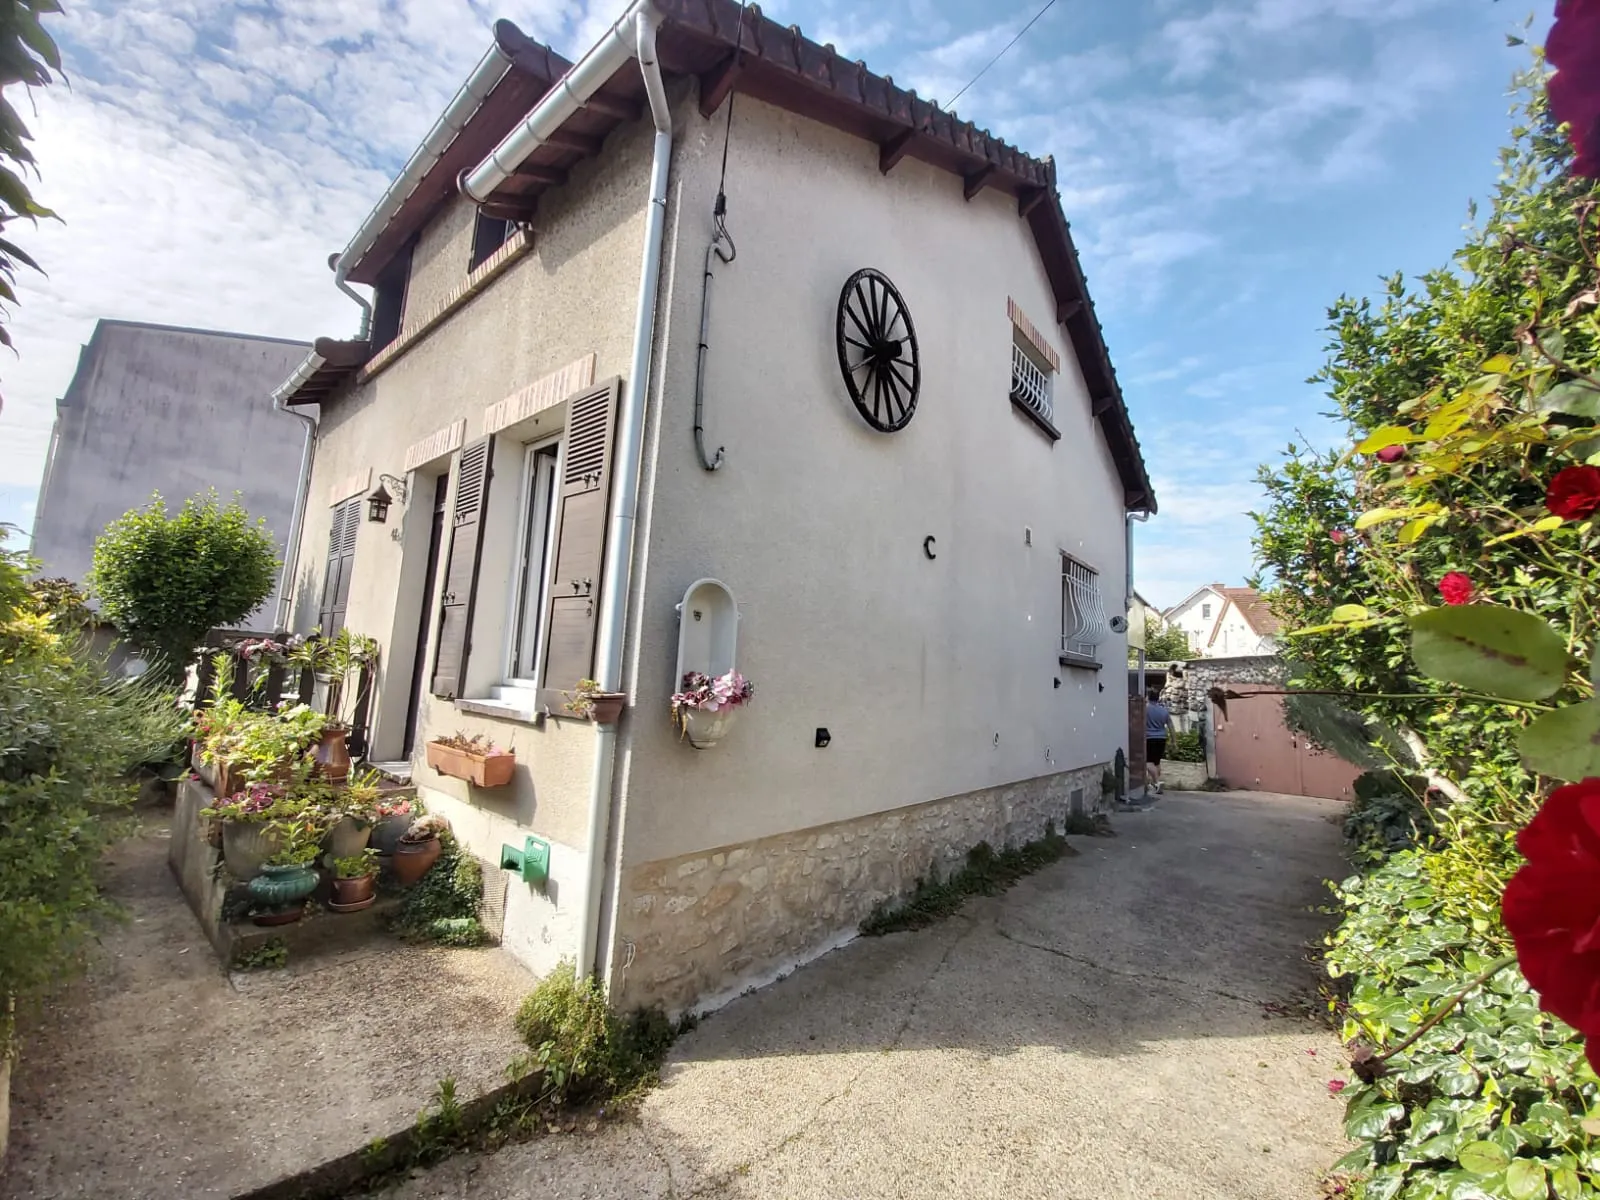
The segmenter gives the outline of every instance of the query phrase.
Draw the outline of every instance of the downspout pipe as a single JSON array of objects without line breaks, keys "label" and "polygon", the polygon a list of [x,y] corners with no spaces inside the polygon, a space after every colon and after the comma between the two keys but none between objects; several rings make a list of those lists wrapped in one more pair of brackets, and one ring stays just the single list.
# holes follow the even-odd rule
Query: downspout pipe
[{"label": "downspout pipe", "polygon": [[[596,677],[603,691],[621,691],[625,634],[641,470],[641,457],[648,390],[653,371],[655,326],[665,228],[672,141],[671,115],[656,51],[656,34],[662,18],[649,2],[635,4],[636,47],[655,128],[645,236],[629,380],[618,421],[613,496],[602,576],[604,583],[597,620]],[[617,742],[615,723],[596,727],[594,778],[586,825],[586,881],[578,930],[577,977],[584,978],[595,970]]]},{"label": "downspout pipe", "polygon": [[273,410],[296,417],[305,427],[299,474],[278,586],[278,599],[274,631],[287,631],[291,605],[290,587],[296,573],[318,423],[315,417],[289,409],[285,403],[303,381],[302,372],[308,377],[322,364],[322,358],[312,351],[290,379],[276,389],[272,396]]},{"label": "downspout pipe", "polygon": [[[1134,553],[1133,522],[1146,523],[1151,515],[1148,510],[1140,512],[1127,512],[1125,524],[1125,567],[1126,575],[1125,612],[1131,612],[1134,599]],[[1146,692],[1146,650],[1140,647],[1137,658],[1137,695],[1142,701]],[[1147,782],[1142,778],[1139,782],[1142,796],[1147,789]],[[1133,795],[1133,782],[1130,778],[1128,782],[1128,796]]]}]

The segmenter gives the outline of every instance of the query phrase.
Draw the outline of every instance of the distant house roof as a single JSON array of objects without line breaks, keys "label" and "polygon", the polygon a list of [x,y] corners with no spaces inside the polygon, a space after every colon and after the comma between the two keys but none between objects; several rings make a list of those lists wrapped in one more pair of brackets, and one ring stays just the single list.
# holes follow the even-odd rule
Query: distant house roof
[{"label": "distant house roof", "polygon": [[1214,584],[1214,589],[1224,597],[1226,604],[1213,631],[1212,642],[1221,626],[1221,619],[1229,606],[1237,609],[1249,627],[1259,636],[1265,638],[1277,637],[1283,623],[1271,612],[1267,603],[1256,589],[1245,587],[1225,587]]},{"label": "distant house roof", "polygon": [[[1034,238],[1056,300],[1055,321],[1066,329],[1089,392],[1092,415],[1099,421],[1122,483],[1126,508],[1155,512],[1156,499],[1059,200],[1055,160],[1034,158],[851,60],[764,16],[758,5],[726,0],[654,0],[665,19],[657,40],[660,60],[667,73],[698,78],[701,110],[708,117],[736,90],[877,144],[880,169],[886,175],[904,158],[915,158],[960,177],[968,200],[987,188],[1013,196]],[[350,279],[368,284],[456,192],[457,173],[483,159],[572,66],[569,62],[504,20],[495,25],[495,40],[513,64],[351,270]],[[643,81],[637,68],[620,70],[498,189],[483,208],[494,215],[529,219],[542,192],[562,185],[575,163],[600,153],[608,133],[644,112]],[[311,400],[294,394],[289,403]]]}]

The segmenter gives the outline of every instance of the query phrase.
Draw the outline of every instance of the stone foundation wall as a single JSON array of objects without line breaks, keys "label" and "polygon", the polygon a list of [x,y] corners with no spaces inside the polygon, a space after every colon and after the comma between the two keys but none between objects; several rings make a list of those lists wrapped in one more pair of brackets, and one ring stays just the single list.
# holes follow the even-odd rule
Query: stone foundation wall
[{"label": "stone foundation wall", "polygon": [[879,904],[908,894],[922,877],[949,875],[975,844],[985,840],[998,849],[1039,838],[1050,820],[1060,829],[1069,814],[1091,815],[1107,808],[1101,782],[1106,763],[728,847],[635,866],[625,872],[620,892],[612,998],[623,1007],[659,1002],[673,1014],[731,993],[836,946]]}]

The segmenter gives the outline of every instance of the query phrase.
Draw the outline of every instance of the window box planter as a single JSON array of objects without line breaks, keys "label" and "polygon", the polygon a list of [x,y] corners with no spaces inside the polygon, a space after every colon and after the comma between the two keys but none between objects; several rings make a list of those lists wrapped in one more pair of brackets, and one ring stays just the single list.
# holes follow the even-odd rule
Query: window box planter
[{"label": "window box planter", "polygon": [[501,752],[490,754],[471,752],[437,742],[429,742],[426,747],[426,761],[430,767],[441,774],[465,780],[477,786],[489,788],[505,786],[510,782],[516,767],[516,758],[513,752]]}]

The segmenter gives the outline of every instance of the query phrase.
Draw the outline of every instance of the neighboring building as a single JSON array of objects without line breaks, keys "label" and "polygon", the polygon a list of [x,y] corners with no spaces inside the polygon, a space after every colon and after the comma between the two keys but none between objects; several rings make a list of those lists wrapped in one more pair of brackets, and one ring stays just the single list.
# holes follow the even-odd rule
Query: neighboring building
[{"label": "neighboring building", "polygon": [[[1102,771],[1128,743],[1124,634],[1125,513],[1156,505],[1056,195],[1054,164],[1027,156],[733,0],[643,0],[629,13],[665,16],[656,42],[674,134],[658,139],[632,26],[614,29],[556,91],[567,63],[502,21],[487,59],[335,265],[338,277],[376,288],[369,338],[321,342],[280,391],[289,403],[322,410],[296,589],[295,627],[344,623],[385,646],[372,726],[375,759],[410,759],[420,795],[488,865],[489,906],[507,947],[538,971],[567,956],[600,969],[619,1003],[658,1000],[675,1009],[730,993],[838,944],[874,906],[953,866],[975,842],[1015,843],[1101,803]],[[681,670],[736,666],[758,689],[720,745],[696,752],[668,720]],[[427,739],[459,730],[488,737],[518,755],[511,786],[480,791],[423,765]],[[616,726],[573,719],[564,699],[587,677],[629,698]],[[531,836],[551,844],[550,881],[542,890],[496,867]],[[730,91],[727,220],[739,250],[711,255]],[[380,487],[398,502],[384,525],[367,519],[367,497]],[[658,296],[651,230],[662,230]],[[706,277],[714,290],[702,338]]]},{"label": "neighboring building", "polygon": [[[91,569],[95,541],[109,523],[160,493],[172,509],[214,487],[225,500],[237,491],[251,516],[263,518],[278,540],[280,556],[286,548],[306,434],[305,423],[295,414],[273,410],[272,391],[309,349],[307,343],[102,318],[81,352],[76,372],[60,400],[36,509],[32,546],[42,574],[83,583]],[[276,593],[245,626],[271,626],[276,611]]]},{"label": "neighboring building", "polygon": [[1256,589],[1212,584],[1199,589],[1164,614],[1167,625],[1183,630],[1196,656],[1214,658],[1271,655],[1277,652],[1280,624]]}]

